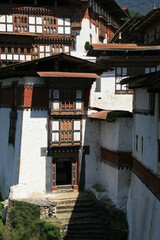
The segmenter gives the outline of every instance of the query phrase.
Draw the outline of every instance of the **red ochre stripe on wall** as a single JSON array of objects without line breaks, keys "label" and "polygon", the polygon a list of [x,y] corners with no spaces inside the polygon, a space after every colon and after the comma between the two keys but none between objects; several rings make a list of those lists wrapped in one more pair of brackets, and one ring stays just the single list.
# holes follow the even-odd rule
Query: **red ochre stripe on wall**
[{"label": "red ochre stripe on wall", "polygon": [[[48,108],[49,100],[49,91],[47,87],[43,87],[35,86],[37,87],[29,86],[18,86],[17,89],[17,105],[16,107],[30,108],[39,107],[43,107]],[[9,107],[13,107],[15,103],[14,89],[11,85],[11,87],[3,88],[1,90],[1,103],[2,107],[5,106]]]},{"label": "red ochre stripe on wall", "polygon": [[118,168],[123,168],[127,167],[131,169],[137,176],[156,197],[160,200],[160,179],[149,169],[143,165],[136,159],[130,154],[132,153],[118,152],[110,151],[110,150],[103,148],[101,148],[101,157],[102,161],[107,162],[112,165]]}]

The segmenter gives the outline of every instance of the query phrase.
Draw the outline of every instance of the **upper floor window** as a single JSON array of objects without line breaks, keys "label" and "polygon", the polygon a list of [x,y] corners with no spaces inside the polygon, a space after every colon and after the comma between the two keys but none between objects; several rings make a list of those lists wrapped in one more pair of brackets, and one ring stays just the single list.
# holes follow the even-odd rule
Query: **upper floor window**
[{"label": "upper floor window", "polygon": [[72,120],[68,119],[58,119],[56,120],[52,120],[51,123],[51,132],[50,130],[51,136],[51,144],[54,145],[69,145],[67,144],[75,145],[79,145],[81,141],[81,120],[77,119]]},{"label": "upper floor window", "polygon": [[155,67],[146,67],[145,70],[145,74],[151,73],[157,71],[157,68]]},{"label": "upper floor window", "polygon": [[128,87],[128,85],[124,84],[126,85],[121,85],[120,83],[122,79],[127,77],[127,67],[117,67],[115,70],[115,92],[118,93],[132,93],[132,89],[131,91]]},{"label": "upper floor window", "polygon": [[66,35],[71,34],[71,25],[70,18],[58,18],[58,34],[65,34]]},{"label": "upper floor window", "polygon": [[60,111],[67,112],[71,112],[71,111],[76,113],[77,112],[82,112],[83,110],[82,92],[82,90],[52,90],[51,99],[52,104],[51,105],[51,112],[62,112]]}]

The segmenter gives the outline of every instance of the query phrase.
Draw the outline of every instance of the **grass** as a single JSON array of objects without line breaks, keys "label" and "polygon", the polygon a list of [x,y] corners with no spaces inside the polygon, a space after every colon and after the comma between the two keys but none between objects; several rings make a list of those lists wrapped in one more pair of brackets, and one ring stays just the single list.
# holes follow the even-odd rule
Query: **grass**
[{"label": "grass", "polygon": [[11,231],[8,235],[5,228],[5,227],[2,221],[2,206],[0,203],[0,240],[31,240],[60,240],[60,231],[58,227],[51,224],[45,221],[41,221],[39,218],[39,207],[32,204],[28,204],[24,202],[13,201],[13,208],[12,208],[10,213],[11,227]]}]

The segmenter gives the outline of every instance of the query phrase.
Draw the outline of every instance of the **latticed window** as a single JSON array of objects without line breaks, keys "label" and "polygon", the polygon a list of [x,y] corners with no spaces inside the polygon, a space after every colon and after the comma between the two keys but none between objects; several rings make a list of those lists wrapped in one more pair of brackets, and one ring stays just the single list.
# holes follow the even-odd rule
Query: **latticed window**
[{"label": "latticed window", "polygon": [[127,78],[128,74],[127,76],[127,67],[117,67],[115,70],[115,92],[118,93],[123,93],[121,94],[128,93],[132,93],[134,92],[130,89],[129,88],[127,84],[125,84],[121,85],[120,83],[122,79]]},{"label": "latticed window", "polygon": [[52,120],[51,125],[52,125],[51,129],[52,127],[51,135],[52,133],[51,141],[53,145],[67,145],[65,144],[75,145],[80,144],[81,140],[81,120],[75,119],[74,120],[68,119],[60,119],[58,120]]},{"label": "latticed window", "polygon": [[81,112],[83,108],[82,101],[82,90],[52,90],[51,99],[52,104],[51,105],[51,110],[54,111],[79,111]]}]

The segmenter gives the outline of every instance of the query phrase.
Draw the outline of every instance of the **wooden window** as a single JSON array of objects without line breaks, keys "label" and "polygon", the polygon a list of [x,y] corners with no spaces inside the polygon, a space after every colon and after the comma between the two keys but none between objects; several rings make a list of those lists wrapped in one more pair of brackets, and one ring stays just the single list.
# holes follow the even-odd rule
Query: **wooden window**
[{"label": "wooden window", "polygon": [[52,90],[51,100],[52,102],[52,111],[64,111],[68,112],[73,111],[78,111],[82,112],[82,106],[83,108],[82,101],[82,90]]},{"label": "wooden window", "polygon": [[62,101],[61,104],[61,109],[65,110],[70,109],[74,109],[74,91],[72,90],[64,90],[62,91],[61,92],[61,97]]},{"label": "wooden window", "polygon": [[127,94],[129,93],[133,93],[133,91],[128,88],[128,85],[124,84],[126,85],[121,85],[120,83],[122,79],[127,77],[127,67],[116,67],[115,72],[115,92],[117,93],[121,93],[119,94],[124,93],[122,94],[127,93]]},{"label": "wooden window", "polygon": [[61,119],[57,120],[52,120],[52,141],[51,141],[53,145],[65,145],[70,143],[72,145],[80,144],[81,140],[81,120],[75,119],[77,120],[69,119]]},{"label": "wooden window", "polygon": [[16,127],[17,113],[16,111],[11,111],[10,114],[10,120],[9,135],[9,143],[13,145],[15,145],[15,141]]},{"label": "wooden window", "polygon": [[58,34],[62,34],[67,35],[71,34],[71,25],[70,18],[58,18]]}]

